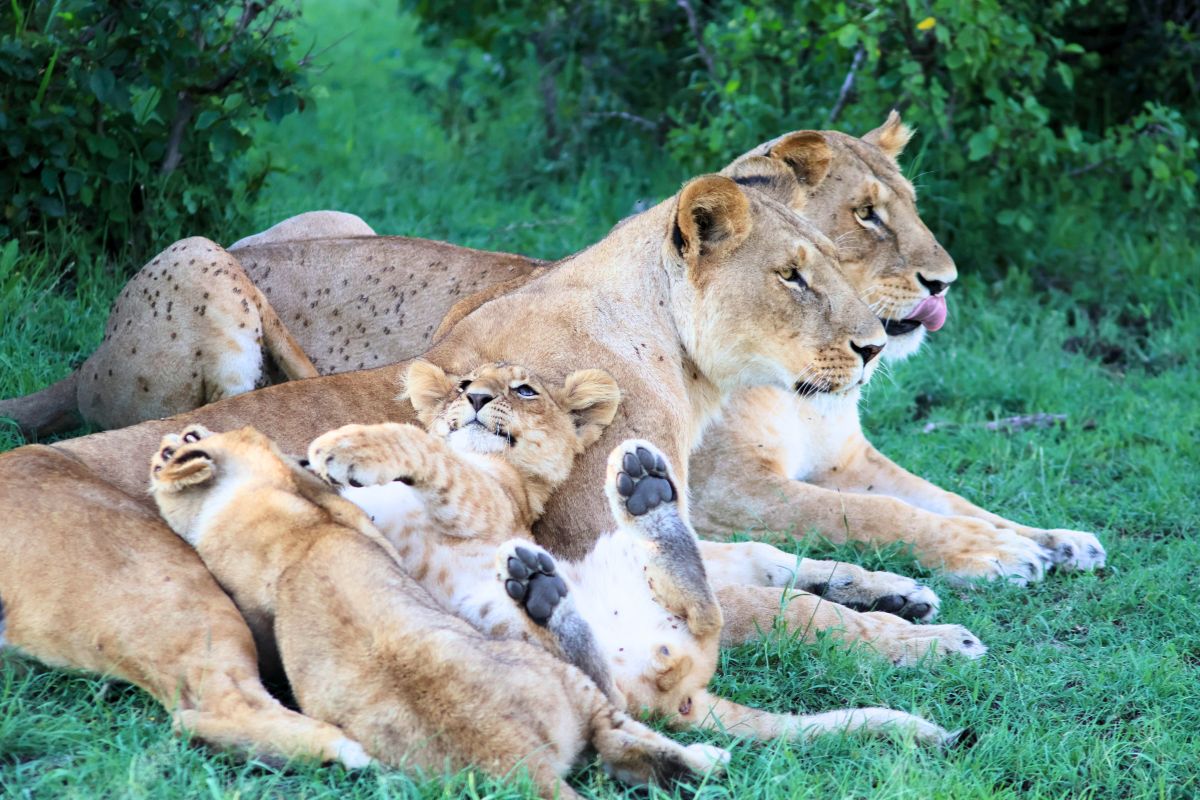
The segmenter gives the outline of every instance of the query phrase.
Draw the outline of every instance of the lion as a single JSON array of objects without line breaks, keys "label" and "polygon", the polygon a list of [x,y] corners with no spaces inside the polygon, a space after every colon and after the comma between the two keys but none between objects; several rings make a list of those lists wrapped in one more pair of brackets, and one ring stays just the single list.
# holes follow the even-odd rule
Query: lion
[{"label": "lion", "polygon": [[[594,549],[581,560],[559,561],[525,537],[551,495],[567,478],[574,458],[596,439],[615,415],[620,392],[610,375],[596,369],[572,372],[562,386],[551,386],[520,365],[487,364],[462,375],[451,375],[421,359],[409,366],[404,389],[426,430],[410,424],[349,425],[321,435],[308,446],[307,462],[367,513],[381,533],[398,551],[408,572],[445,608],[492,638],[514,637],[539,644],[578,667],[619,704],[664,717],[677,726],[720,726],[734,733],[760,737],[811,735],[824,730],[912,730],[919,740],[941,744],[947,733],[911,715],[880,709],[858,709],[811,717],[773,714],[746,708],[710,694],[707,687],[715,671],[722,619],[694,533],[678,513],[678,489],[666,459],[650,441],[626,440],[609,454],[604,490],[618,528],[598,538]],[[944,625],[945,632],[969,637],[964,629]]]},{"label": "lion", "polygon": [[[693,454],[689,487],[694,501],[693,522],[703,537],[720,538],[750,530],[804,534],[812,530],[831,541],[876,544],[899,542],[909,545],[920,563],[955,580],[1003,579],[1020,583],[1041,579],[1049,567],[1086,570],[1105,564],[1105,550],[1094,534],[1061,529],[1041,530],[1009,521],[904,470],[873,447],[862,432],[858,411],[859,388],[841,395],[783,391],[770,387],[754,387],[734,396]],[[915,188],[901,174],[896,160],[913,134],[894,111],[885,124],[862,139],[827,133],[821,135],[829,158],[810,158],[809,175],[836,162],[839,180],[822,180],[810,189],[802,212],[836,243],[841,271],[885,324],[888,339],[881,358],[897,362],[917,352],[927,332],[937,331],[947,319],[946,294],[957,276],[956,265],[917,216]],[[732,164],[728,171],[757,181],[758,186],[786,198],[793,189],[774,177],[772,153],[796,143],[786,138],[763,144]]]},{"label": "lion", "polygon": [[577,796],[562,779],[587,745],[593,746],[610,772],[627,782],[641,784],[700,775],[729,761],[728,752],[705,744],[682,747],[623,714],[578,670],[523,642],[488,639],[441,609],[401,568],[401,558],[360,510],[275,448],[267,437],[250,427],[215,435],[199,425],[167,435],[151,461],[151,494],[170,528],[194,547],[210,571],[264,638],[273,637],[301,712],[334,725],[354,738],[344,747],[390,766],[434,770],[476,767],[500,777],[524,764],[544,798]]},{"label": "lion", "polygon": [[[872,375],[886,337],[882,326],[838,271],[834,247],[814,227],[772,198],[722,175],[693,178],[673,197],[620,225],[603,240],[468,314],[422,356],[449,374],[463,374],[473,365],[506,360],[524,364],[548,381],[561,381],[581,362],[606,370],[619,384],[626,400],[597,443],[577,458],[571,477],[551,498],[534,532],[538,543],[560,558],[582,558],[611,523],[608,505],[594,488],[603,485],[607,453],[625,438],[651,439],[678,471],[678,485],[687,485],[687,456],[727,397],[746,385],[811,388],[830,394],[846,392]],[[174,620],[179,603],[229,602],[193,553],[167,565],[151,554],[153,540],[176,539],[146,504],[142,472],[135,467],[163,436],[196,422],[215,430],[254,425],[294,453],[332,426],[415,421],[412,404],[395,396],[407,364],[283,383],[227,399],[174,418],[0,455],[0,499],[6,507],[0,575],[10,643],[46,661],[115,674],[147,688],[173,709],[171,686],[188,697],[210,661],[201,643],[217,640],[241,674],[255,672],[249,629],[218,630],[203,612],[173,630],[191,644],[164,668],[142,655],[159,647],[146,639],[143,614],[114,613],[114,609],[154,607]],[[884,652],[934,649],[942,655],[974,651],[980,642],[881,612],[859,612],[787,586],[730,586],[715,588],[723,615],[722,645],[753,640],[777,623],[808,636],[825,629],[848,642],[863,641]],[[112,529],[120,532],[121,566],[72,573],[70,593],[43,579],[45,563],[82,564]],[[192,588],[186,598],[129,596],[123,587],[173,587],[184,583]],[[46,619],[70,618],[70,625],[48,632]],[[91,647],[99,631],[112,638],[101,651]],[[687,496],[680,493],[678,514],[687,520]],[[124,575],[115,582],[105,569]]]},{"label": "lion", "polygon": [[[12,416],[30,435],[61,430],[84,418],[103,427],[116,427],[180,412],[272,382],[388,364],[417,355],[477,307],[524,284],[552,265],[533,259],[402,237],[381,237],[354,215],[325,211],[300,215],[234,244],[228,253],[203,238],[178,242],[143,268],[114,305],[103,344],[75,373],[35,395],[0,402],[0,416]],[[907,542],[922,563],[960,580],[1003,578],[1023,582],[1042,578],[1050,564],[1063,569],[1093,569],[1107,560],[1095,534],[1061,529],[1044,530],[1009,521],[907,472],[873,448],[862,432],[855,401],[827,404],[764,389],[734,401],[697,458],[697,524],[704,535],[723,537],[751,526],[775,532],[816,532],[829,540],[871,543]],[[758,146],[730,164],[723,173],[800,211],[837,244],[842,270],[886,322],[889,360],[911,355],[946,318],[945,294],[957,275],[955,265],[918,216],[913,187],[898,171],[896,159],[912,134],[893,111],[882,126],[860,139],[834,131],[795,131]]]}]

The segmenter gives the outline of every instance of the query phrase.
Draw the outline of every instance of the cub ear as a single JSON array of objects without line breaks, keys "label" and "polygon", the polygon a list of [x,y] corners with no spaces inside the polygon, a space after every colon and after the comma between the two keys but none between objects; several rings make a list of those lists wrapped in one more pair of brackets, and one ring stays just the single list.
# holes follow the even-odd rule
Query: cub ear
[{"label": "cub ear", "polygon": [[862,137],[863,141],[876,146],[886,155],[894,160],[901,154],[913,135],[913,130],[903,123],[899,114],[894,108],[889,114],[884,124],[868,133]]},{"label": "cub ear", "polygon": [[772,146],[769,152],[770,157],[781,162],[791,169],[797,180],[804,188],[812,189],[819,185],[828,174],[833,156],[832,150],[821,133],[816,131],[797,131],[784,136]]},{"label": "cub ear", "polygon": [[745,239],[752,227],[749,201],[739,186],[732,179],[719,175],[706,175],[689,181],[679,193],[672,235],[672,244],[691,269],[697,268],[703,259],[733,249]]},{"label": "cub ear", "polygon": [[202,448],[193,448],[176,455],[162,466],[154,475],[154,479],[158,486],[168,491],[176,492],[202,484],[214,478],[216,469],[212,456]]},{"label": "cub ear", "polygon": [[756,190],[789,207],[797,209],[803,205],[805,198],[795,174],[791,167],[779,160],[763,156],[744,156],[729,165],[722,173],[735,181],[739,186]]},{"label": "cub ear", "polygon": [[443,401],[454,392],[458,381],[439,367],[425,360],[415,360],[407,369],[404,380],[404,386],[401,397],[407,396],[422,422],[428,424],[436,414]]},{"label": "cub ear", "polygon": [[574,372],[567,377],[559,396],[559,405],[570,413],[574,422],[581,449],[585,449],[596,441],[615,416],[620,400],[620,391],[616,382],[609,373],[596,369],[588,369]]}]

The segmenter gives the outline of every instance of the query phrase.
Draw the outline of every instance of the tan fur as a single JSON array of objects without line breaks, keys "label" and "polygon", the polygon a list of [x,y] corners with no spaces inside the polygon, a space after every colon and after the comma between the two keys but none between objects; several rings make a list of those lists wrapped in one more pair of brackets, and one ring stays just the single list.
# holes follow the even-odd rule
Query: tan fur
[{"label": "tan fur", "polygon": [[[726,726],[747,736],[793,736],[823,730],[820,720],[748,709],[710,694],[707,687],[715,671],[722,619],[694,534],[674,510],[679,495],[648,512],[631,513],[617,488],[629,458],[662,458],[650,442],[624,441],[609,455],[605,488],[618,529],[599,538],[593,551],[580,560],[557,562],[523,537],[540,514],[542,498],[565,480],[573,457],[599,432],[582,427],[606,424],[616,410],[616,387],[605,373],[593,370],[573,373],[562,389],[550,388],[520,366],[484,365],[463,376],[448,375],[428,362],[416,361],[409,368],[405,389],[429,434],[411,425],[345,426],[316,438],[307,451],[311,466],[362,507],[403,559],[404,567],[444,607],[490,637],[534,641],[585,671],[620,704],[666,717],[678,726]],[[921,720],[879,709],[843,712],[835,729],[909,729],[938,744],[946,732]],[[890,656],[899,662],[919,659],[938,636],[927,629],[929,636],[901,644]],[[535,592],[535,580],[554,594],[539,610],[525,604]],[[521,586],[517,603],[507,586]],[[957,627],[952,634],[961,639],[970,635]]]},{"label": "tan fur", "polygon": [[[428,361],[459,375],[471,365],[509,358],[529,365],[548,380],[562,380],[579,363],[596,364],[614,375],[627,401],[599,442],[578,459],[572,478],[551,500],[537,530],[539,540],[557,554],[581,558],[610,523],[610,512],[594,487],[602,485],[607,451],[625,438],[650,438],[679,469],[682,486],[687,454],[726,395],[746,382],[788,385],[798,379],[818,379],[830,391],[846,391],[869,373],[852,358],[851,342],[883,343],[879,324],[855,298],[829,258],[829,244],[786,209],[763,195],[747,191],[750,226],[737,248],[721,250],[719,265],[701,243],[676,241],[677,220],[695,210],[674,198],[618,227],[606,239],[523,286],[472,311],[427,353]],[[5,466],[34,459],[54,471],[54,451],[73,453],[89,469],[50,494],[47,501],[61,506],[88,507],[89,499],[120,488],[137,495],[143,482],[135,465],[163,436],[193,420],[220,429],[255,423],[295,453],[330,426],[414,420],[412,406],[395,398],[403,365],[287,383],[221,401],[189,415],[60,443],[52,450],[17,451],[0,461],[5,478],[0,499],[15,507],[29,490],[17,470],[10,477]],[[20,519],[5,532],[45,561],[57,557],[42,520]],[[141,568],[167,578],[193,581],[195,596],[221,594],[196,559],[167,570],[148,561]],[[739,630],[771,629],[776,613],[765,604],[742,604],[723,616]],[[143,646],[133,638],[122,649],[87,663],[93,670],[118,672]],[[131,516],[126,524],[143,541],[171,535],[160,522]],[[910,626],[897,618],[874,644],[884,650]],[[69,645],[42,649],[42,657],[58,663],[75,663]],[[99,536],[91,525],[63,525],[61,536]],[[794,270],[802,271],[810,290],[791,289],[786,280]],[[202,618],[179,630],[203,641]],[[703,180],[717,193],[728,195],[728,185],[712,177]],[[96,588],[75,592],[70,604],[87,603]],[[681,243],[699,255],[694,267],[683,257]],[[762,587],[782,601],[782,587]],[[170,672],[157,679],[176,681],[187,679]],[[9,638],[19,647],[25,642],[10,629]],[[45,598],[53,612],[63,599]],[[692,281],[703,272],[704,287]]]},{"label": "tan fur", "polygon": [[360,510],[277,450],[267,438],[252,428],[214,435],[197,425],[165,438],[150,467],[152,492],[164,518],[197,552],[246,617],[257,622],[276,642],[290,683],[304,714],[335,723],[384,764],[434,770],[476,767],[501,777],[523,764],[545,797],[574,795],[561,780],[588,743],[595,747],[610,770],[626,781],[641,783],[683,776],[722,764],[728,754],[708,746],[680,747],[620,713],[580,672],[523,643],[488,640],[442,610],[400,569],[400,557]]},{"label": "tan fur", "polygon": [[[1048,564],[1085,569],[1104,564],[1104,549],[1093,534],[1067,530],[1040,530],[1008,521],[903,470],[870,445],[859,426],[856,391],[840,397],[800,397],[768,387],[754,387],[734,397],[692,458],[691,485],[695,507],[694,522],[703,536],[721,538],[751,529],[802,536],[814,532],[829,540],[880,544],[900,541],[911,545],[921,563],[960,579],[999,578],[1020,582],[1041,579]],[[802,212],[836,243],[842,273],[883,320],[900,320],[930,294],[918,276],[948,284],[956,279],[956,267],[917,215],[914,187],[901,175],[895,160],[912,135],[894,111],[883,125],[860,140],[833,131],[794,133],[750,151],[726,170],[739,181],[756,175],[758,189],[786,196],[786,185],[773,179],[770,154],[800,148],[804,163],[822,163],[825,153],[812,137],[824,142],[832,158],[828,168],[839,180],[825,180],[808,191]],[[921,326],[908,333],[890,336],[882,358],[898,360],[918,350],[926,332]],[[878,220],[861,221],[854,210],[870,206]]]}]

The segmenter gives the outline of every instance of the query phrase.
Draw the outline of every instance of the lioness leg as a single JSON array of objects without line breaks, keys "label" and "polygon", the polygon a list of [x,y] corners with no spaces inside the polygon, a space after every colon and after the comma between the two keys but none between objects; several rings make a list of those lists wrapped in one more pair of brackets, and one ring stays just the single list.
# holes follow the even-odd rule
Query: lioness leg
[{"label": "lioness leg", "polygon": [[1035,541],[1047,548],[1054,564],[1064,568],[1087,570],[1104,565],[1106,558],[1105,550],[1096,536],[1090,533],[1063,529],[1037,529],[1012,522],[971,503],[955,493],[943,489],[909,472],[890,460],[859,434],[847,446],[837,471],[827,471],[812,477],[810,482],[824,487],[849,492],[888,495],[938,515],[976,518],[997,528],[1009,530]]},{"label": "lioness leg", "polygon": [[264,359],[264,350],[289,380],[316,376],[318,372],[234,257],[214,242],[198,237],[179,241],[155,257],[131,279],[113,305],[103,343],[79,369],[77,406],[85,419],[107,428],[123,427],[145,420],[184,412],[217,400],[249,391],[269,382]]},{"label": "lioness leg", "polygon": [[976,659],[986,653],[986,647],[962,625],[915,625],[887,612],[858,612],[811,594],[770,587],[740,585],[723,587],[716,592],[725,618],[721,639],[722,646],[743,644],[754,640],[774,627],[777,619],[782,621],[787,631],[808,639],[814,638],[817,631],[829,631],[849,643],[862,642],[898,665],[914,664],[933,651],[938,655],[957,654]]},{"label": "lioness leg", "polygon": [[941,602],[932,590],[910,578],[886,572],[873,572],[848,563],[800,558],[763,542],[722,543],[701,541],[699,545],[711,585],[718,588],[735,585],[794,587],[859,611],[887,611],[908,620],[927,621],[937,614]]},{"label": "lioness leg", "polygon": [[695,699],[695,724],[703,728],[721,730],[736,736],[749,736],[760,739],[780,738],[809,739],[819,735],[834,733],[861,733],[869,735],[911,735],[920,744],[947,746],[952,745],[960,736],[917,716],[896,710],[874,707],[836,710],[811,715],[779,714],[748,707],[707,694]]},{"label": "lioness leg", "polygon": [[74,458],[52,448],[31,445],[0,456],[0,502],[6,510],[0,560],[0,596],[4,597],[7,642],[51,665],[113,675],[140,686],[171,711],[176,724],[214,745],[279,758],[303,756],[357,763],[354,749],[339,729],[286,710],[260,685],[253,639],[243,619],[191,549],[142,504],[99,479]]},{"label": "lioness leg", "polygon": [[849,541],[872,544],[906,543],[923,565],[964,580],[1003,578],[1021,583],[1042,578],[1049,561],[1049,552],[1035,541],[968,516],[944,516],[920,509],[894,497],[834,491],[788,477],[783,444],[762,434],[760,421],[747,420],[744,416],[726,420],[726,424],[706,434],[705,447],[693,454],[691,462],[692,523],[704,539],[720,539],[749,528],[801,535],[811,530],[837,543]]}]

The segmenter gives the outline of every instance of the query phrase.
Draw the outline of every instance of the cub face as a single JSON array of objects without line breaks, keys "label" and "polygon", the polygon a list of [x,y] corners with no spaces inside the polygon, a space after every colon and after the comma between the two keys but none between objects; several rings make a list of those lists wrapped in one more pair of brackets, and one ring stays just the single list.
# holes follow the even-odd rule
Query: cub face
[{"label": "cub face", "polygon": [[722,390],[731,391],[745,385],[771,385],[806,395],[844,392],[867,381],[878,364],[876,357],[886,342],[883,327],[840,272],[835,248],[813,225],[762,191],[745,190],[730,178],[713,175],[694,179],[677,195],[673,227],[663,245],[668,274],[676,281],[672,291],[677,323],[689,355]]},{"label": "cub face", "polygon": [[[897,159],[913,133],[893,110],[883,125],[860,138],[833,131],[795,131],[764,144],[737,159],[723,172],[742,184],[762,190],[812,221],[835,244],[842,273],[885,325],[889,340],[882,357],[895,361],[917,351],[927,331],[939,329],[946,313],[944,295],[957,276],[955,264],[918,215],[914,186],[899,171]],[[796,180],[787,182],[785,172]]]},{"label": "cub face", "polygon": [[615,380],[602,370],[580,370],[569,375],[562,385],[550,385],[524,367],[502,363],[485,364],[464,375],[451,375],[429,362],[418,360],[409,365],[404,388],[423,425],[431,434],[444,439],[457,452],[500,456],[522,474],[555,485],[566,479],[576,456],[597,440],[616,412],[621,396]]}]

